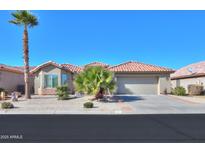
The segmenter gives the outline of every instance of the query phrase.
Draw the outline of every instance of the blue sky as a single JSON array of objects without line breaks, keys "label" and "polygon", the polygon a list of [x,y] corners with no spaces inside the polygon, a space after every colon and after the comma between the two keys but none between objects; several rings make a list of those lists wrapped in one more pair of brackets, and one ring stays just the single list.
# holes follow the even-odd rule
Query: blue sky
[{"label": "blue sky", "polygon": [[[30,65],[38,65],[49,60],[53,60],[59,63],[69,63],[78,65],[82,65],[94,61],[99,61],[114,65],[120,63],[131,60],[168,67],[176,69],[191,63],[205,60],[205,11],[32,11],[39,19],[39,26],[29,30]],[[10,13],[13,11],[0,11],[0,54],[0,63],[11,65],[23,65],[22,52],[22,37],[23,29],[14,25],[9,24],[7,20],[11,19]]]}]

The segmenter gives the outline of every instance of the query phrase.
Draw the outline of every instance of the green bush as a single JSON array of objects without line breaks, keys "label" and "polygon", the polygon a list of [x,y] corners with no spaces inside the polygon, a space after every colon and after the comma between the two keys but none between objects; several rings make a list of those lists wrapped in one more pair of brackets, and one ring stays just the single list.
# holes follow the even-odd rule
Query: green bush
[{"label": "green bush", "polygon": [[4,102],[2,103],[1,104],[1,108],[4,109],[9,109],[14,108],[14,105],[12,103],[8,102]]},{"label": "green bush", "polygon": [[68,87],[66,86],[60,86],[56,88],[57,94],[59,100],[65,100],[69,98],[68,89]]},{"label": "green bush", "polygon": [[186,95],[186,91],[184,87],[177,87],[173,90],[172,94],[180,96],[185,96]]},{"label": "green bush", "polygon": [[93,108],[94,104],[91,102],[88,102],[84,103],[84,108]]}]

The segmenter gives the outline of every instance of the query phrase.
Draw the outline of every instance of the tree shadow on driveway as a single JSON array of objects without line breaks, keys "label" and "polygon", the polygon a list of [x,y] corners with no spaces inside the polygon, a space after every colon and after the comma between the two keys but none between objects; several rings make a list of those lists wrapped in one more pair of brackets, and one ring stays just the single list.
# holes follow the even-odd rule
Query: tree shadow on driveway
[{"label": "tree shadow on driveway", "polygon": [[118,96],[113,96],[114,99],[117,100],[124,102],[133,102],[141,100],[145,100],[144,99],[142,96],[133,96],[129,95],[131,96],[125,95],[122,95]]}]

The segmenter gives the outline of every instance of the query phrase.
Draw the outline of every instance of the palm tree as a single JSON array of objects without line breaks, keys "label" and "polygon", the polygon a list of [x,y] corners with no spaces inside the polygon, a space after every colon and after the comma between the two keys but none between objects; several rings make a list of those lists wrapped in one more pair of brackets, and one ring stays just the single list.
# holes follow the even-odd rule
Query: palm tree
[{"label": "palm tree", "polygon": [[99,66],[94,66],[96,67],[89,67],[75,77],[75,85],[76,91],[81,92],[88,94],[95,95],[96,99],[99,94],[102,98],[105,92],[113,92],[115,88],[115,83],[113,79],[113,73],[108,70],[104,68]]},{"label": "palm tree", "polygon": [[23,49],[24,67],[24,72],[25,90],[25,97],[26,99],[30,99],[31,97],[30,93],[30,89],[29,66],[29,55],[28,38],[28,28],[31,28],[38,25],[38,22],[37,17],[36,17],[28,11],[24,10],[20,11],[17,11],[12,13],[13,20],[10,20],[9,22],[16,25],[25,27],[24,28],[23,41]]}]

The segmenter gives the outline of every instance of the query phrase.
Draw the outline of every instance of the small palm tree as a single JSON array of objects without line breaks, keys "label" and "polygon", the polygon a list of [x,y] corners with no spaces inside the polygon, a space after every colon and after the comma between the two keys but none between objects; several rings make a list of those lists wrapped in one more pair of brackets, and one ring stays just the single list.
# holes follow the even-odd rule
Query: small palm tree
[{"label": "small palm tree", "polygon": [[26,99],[30,99],[31,98],[30,91],[30,86],[29,69],[29,54],[28,37],[28,28],[30,28],[38,25],[38,21],[37,18],[28,11],[22,10],[24,11],[17,11],[12,13],[13,20],[10,20],[9,22],[16,25],[20,26],[24,26],[23,43],[23,48],[24,66],[24,71],[25,89],[25,97]]},{"label": "small palm tree", "polygon": [[113,79],[113,73],[108,70],[105,69],[105,68],[98,66],[94,67],[89,67],[87,68],[82,72],[76,76],[75,81],[75,85],[76,91],[97,96],[100,92],[101,93],[102,97],[105,92],[113,92],[115,88],[115,83]]}]

